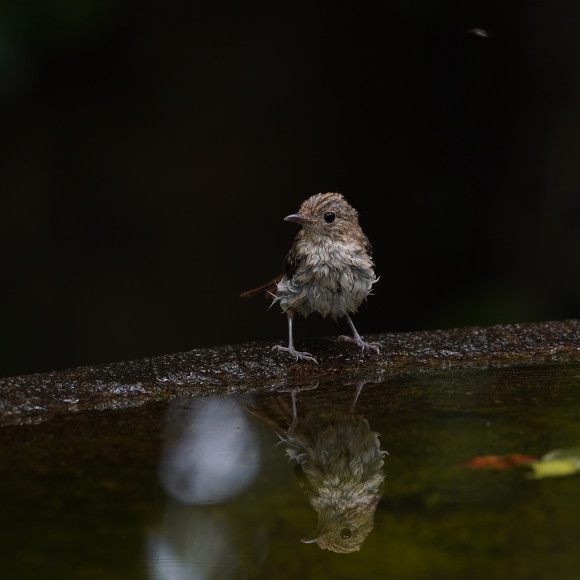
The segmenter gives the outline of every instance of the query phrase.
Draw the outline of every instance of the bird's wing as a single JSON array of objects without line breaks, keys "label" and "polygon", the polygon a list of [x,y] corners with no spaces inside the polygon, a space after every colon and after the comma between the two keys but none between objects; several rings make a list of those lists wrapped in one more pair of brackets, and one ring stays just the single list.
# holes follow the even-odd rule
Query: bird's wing
[{"label": "bird's wing", "polygon": [[271,294],[275,292],[278,284],[285,275],[281,274],[270,281],[256,288],[243,292],[239,297],[249,298],[253,297],[263,292],[267,294]]},{"label": "bird's wing", "polygon": [[283,267],[285,276],[289,279],[291,279],[300,265],[301,259],[297,251],[297,246],[295,242],[291,247],[289,251],[284,260]]},{"label": "bird's wing", "polygon": [[296,238],[284,260],[283,267],[284,273],[259,287],[246,291],[239,296],[249,298],[261,293],[272,294],[276,291],[278,283],[285,277],[289,279],[293,276],[299,266],[301,260],[298,255],[296,240],[302,235],[299,233]]},{"label": "bird's wing", "polygon": [[367,236],[363,234],[363,241],[362,239],[363,246],[365,250],[372,259],[373,253],[373,251],[372,246]]}]

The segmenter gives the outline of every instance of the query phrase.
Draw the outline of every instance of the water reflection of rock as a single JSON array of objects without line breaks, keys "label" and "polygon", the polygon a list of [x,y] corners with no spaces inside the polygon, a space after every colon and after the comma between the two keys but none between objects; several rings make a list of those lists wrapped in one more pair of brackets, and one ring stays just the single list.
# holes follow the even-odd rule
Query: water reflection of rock
[{"label": "water reflection of rock", "polygon": [[243,401],[229,397],[209,397],[184,401],[176,400],[169,406],[162,454],[160,460],[159,472],[160,480],[167,493],[183,504],[200,505],[224,503],[244,491],[253,481],[260,467],[261,457],[259,442],[244,410]]},{"label": "water reflection of rock", "polygon": [[250,411],[273,427],[286,445],[286,454],[295,462],[299,482],[308,500],[318,515],[318,524],[316,530],[302,541],[306,543],[317,543],[320,548],[345,553],[359,550],[374,525],[374,513],[381,497],[381,485],[384,479],[383,460],[386,452],[380,449],[378,434],[372,431],[366,419],[354,411],[354,405],[364,382],[357,387],[353,403],[349,409],[327,405],[322,407],[298,409],[296,390],[290,392],[292,407],[287,399],[280,397],[268,407],[250,407]]},{"label": "water reflection of rock", "polygon": [[[147,541],[147,561],[150,577],[159,580],[231,580],[246,577],[250,571],[259,568],[267,549],[263,530],[258,524],[248,533],[244,522],[234,514],[232,507],[253,483],[261,465],[261,450],[257,435],[245,410],[248,399],[228,397],[209,397],[189,400],[175,400],[169,405],[159,468],[159,480],[167,495],[167,503],[162,520],[150,530]],[[253,541],[239,541],[240,536]]]}]

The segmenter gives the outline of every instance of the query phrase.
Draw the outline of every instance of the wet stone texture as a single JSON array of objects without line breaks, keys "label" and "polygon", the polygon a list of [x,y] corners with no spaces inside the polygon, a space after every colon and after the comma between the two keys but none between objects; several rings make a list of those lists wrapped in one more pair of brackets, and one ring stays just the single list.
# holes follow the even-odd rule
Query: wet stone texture
[{"label": "wet stone texture", "polygon": [[513,365],[550,360],[580,359],[580,320],[564,321],[406,333],[388,333],[364,337],[380,345],[380,354],[362,352],[352,345],[331,338],[300,342],[299,348],[311,352],[319,363],[293,361],[287,354],[271,350],[274,343],[252,343],[194,350],[183,353],[33,375],[0,379],[0,425],[32,423],[43,421],[57,414],[89,409],[112,409],[136,406],[152,400],[174,397],[190,397],[253,391],[268,392],[289,384],[301,385],[323,381],[374,377],[421,372],[437,368],[458,368]]}]

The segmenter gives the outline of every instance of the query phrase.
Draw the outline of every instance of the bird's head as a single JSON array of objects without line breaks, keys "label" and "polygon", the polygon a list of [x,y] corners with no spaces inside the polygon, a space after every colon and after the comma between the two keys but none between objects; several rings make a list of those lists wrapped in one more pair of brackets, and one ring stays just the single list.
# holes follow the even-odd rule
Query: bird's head
[{"label": "bird's head", "polygon": [[312,196],[303,202],[298,213],[286,216],[283,220],[300,224],[307,233],[313,234],[318,237],[328,237],[332,239],[339,239],[360,230],[358,213],[346,200],[341,193],[320,193]]},{"label": "bird's head", "polygon": [[316,543],[322,549],[333,551],[339,553],[347,553],[359,550],[363,544],[366,538],[374,526],[373,521],[373,510],[366,509],[364,505],[361,509],[352,511],[346,518],[344,514],[333,514],[329,520],[323,523],[319,523],[319,528],[308,536],[300,540],[304,543]]}]

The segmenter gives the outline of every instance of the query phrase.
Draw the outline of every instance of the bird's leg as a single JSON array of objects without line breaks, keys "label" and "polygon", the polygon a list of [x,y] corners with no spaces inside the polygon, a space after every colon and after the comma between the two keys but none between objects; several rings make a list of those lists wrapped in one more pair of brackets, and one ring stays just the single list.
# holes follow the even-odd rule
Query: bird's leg
[{"label": "bird's leg", "polygon": [[294,356],[297,360],[300,359],[308,360],[317,363],[316,359],[309,353],[305,352],[300,352],[295,349],[293,343],[293,323],[294,311],[291,309],[287,310],[288,324],[289,337],[288,342],[288,347],[284,347],[280,345],[277,345],[272,348],[275,350],[279,350],[287,352],[292,356]]},{"label": "bird's leg", "polygon": [[294,387],[289,389],[282,389],[278,392],[286,393],[290,393],[291,397],[292,407],[292,426],[295,426],[299,420],[298,413],[297,394],[304,390],[315,390],[318,386],[318,382],[311,385],[302,386],[298,388]]},{"label": "bird's leg", "polygon": [[355,406],[360,395],[365,385],[375,383],[381,383],[381,376],[377,374],[377,376],[346,382],[342,384],[347,385],[354,385],[356,389],[353,401],[351,405],[350,412],[354,413]]},{"label": "bird's leg", "polygon": [[356,389],[355,394],[355,395],[350,408],[350,413],[354,413],[355,406],[361,392],[366,384],[366,381],[362,380],[355,382]]},{"label": "bird's leg", "polygon": [[339,340],[342,340],[347,342],[351,342],[363,349],[367,348],[376,352],[379,353],[379,348],[378,344],[374,343],[369,343],[364,341],[357,331],[348,313],[345,317],[351,329],[353,336],[339,336]]}]

